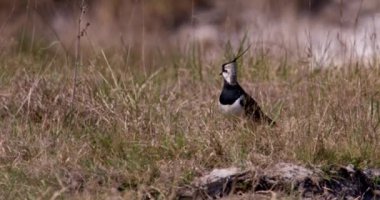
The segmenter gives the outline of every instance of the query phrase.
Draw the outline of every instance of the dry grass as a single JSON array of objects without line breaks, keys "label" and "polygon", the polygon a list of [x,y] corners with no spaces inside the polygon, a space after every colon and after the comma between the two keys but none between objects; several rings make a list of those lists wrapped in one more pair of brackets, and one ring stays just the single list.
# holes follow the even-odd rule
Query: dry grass
[{"label": "dry grass", "polygon": [[[66,49],[68,55],[60,53],[56,45],[29,33],[30,29],[39,32],[38,26],[26,20],[33,29],[24,28],[21,35],[11,40],[8,48],[0,44],[0,197],[7,199],[108,199],[112,198],[139,199],[149,196],[162,199],[172,199],[178,186],[189,183],[194,177],[211,168],[232,166],[250,167],[254,165],[265,166],[281,161],[320,165],[352,163],[359,167],[380,166],[379,134],[380,116],[380,70],[375,55],[372,64],[362,64],[367,61],[354,62],[353,58],[339,68],[324,65],[321,69],[315,69],[313,63],[267,54],[275,46],[260,47],[260,41],[242,58],[239,72],[241,84],[260,104],[267,113],[278,121],[278,127],[254,125],[241,119],[227,118],[217,111],[218,97],[222,84],[219,74],[220,66],[226,59],[213,60],[205,56],[209,51],[196,47],[185,50],[175,46],[161,48],[168,38],[156,43],[160,50],[148,48],[151,38],[140,38],[141,29],[135,30],[139,36],[129,35],[125,44],[112,28],[105,42],[116,41],[120,46],[103,51],[95,45],[83,53],[85,58],[74,77],[74,58],[70,56],[70,48]],[[149,32],[153,23],[167,31],[189,19],[180,19],[185,15],[190,19],[193,8],[188,5],[165,7],[147,4],[145,10],[147,24],[137,24]],[[90,11],[91,25],[83,40],[92,43],[91,35],[104,35],[100,32],[108,28],[98,28],[93,21],[102,25],[102,15],[95,21]],[[140,7],[136,6],[136,12],[126,12],[115,5],[104,8],[119,11],[106,13],[123,13],[119,19],[140,18]],[[60,34],[76,38],[75,30],[68,28]],[[130,25],[114,25],[120,28],[133,29],[135,21]],[[161,15],[160,21],[169,23],[162,25],[152,20]],[[201,6],[209,0],[193,1]],[[177,10],[175,16],[170,22],[172,10]],[[72,98],[73,88],[76,88],[74,102]],[[60,37],[54,39],[64,44]],[[229,52],[228,48],[221,51]],[[40,29],[46,32],[50,29]]]},{"label": "dry grass", "polygon": [[128,56],[126,60],[121,53],[107,52],[89,57],[78,71],[78,80],[74,106],[70,106],[72,90],[73,69],[69,58],[50,52],[27,52],[13,51],[3,54],[0,60],[0,185],[0,196],[15,199],[34,198],[101,199],[113,197],[122,197],[126,199],[138,199],[148,195],[163,199],[172,198],[178,186],[189,182],[198,174],[215,167],[239,166],[244,167],[255,165],[265,166],[278,161],[290,161],[308,164],[344,164],[353,163],[360,167],[380,165],[379,139],[380,107],[380,69],[377,65],[372,67],[354,63],[339,68],[311,69],[309,64],[278,62],[265,55],[253,53],[247,54],[242,60],[240,70],[240,82],[258,101],[269,115],[278,121],[278,127],[254,126],[244,121],[224,117],[218,112],[217,101],[222,82],[218,74],[223,60],[205,61],[201,58],[202,51],[173,51],[151,53],[146,63],[150,68],[144,73],[138,57]]}]

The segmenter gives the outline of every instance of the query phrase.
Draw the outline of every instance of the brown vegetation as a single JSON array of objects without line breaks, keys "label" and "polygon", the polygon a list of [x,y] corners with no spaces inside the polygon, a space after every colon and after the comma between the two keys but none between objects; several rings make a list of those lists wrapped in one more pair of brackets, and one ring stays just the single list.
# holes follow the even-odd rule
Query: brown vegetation
[{"label": "brown vegetation", "polygon": [[[240,0],[235,6],[222,1],[224,11],[217,10],[213,23],[219,24],[215,31],[223,36],[208,49],[198,42],[177,44],[171,36],[177,33],[174,29],[193,23],[197,26],[192,10],[212,9],[221,5],[211,1],[193,1],[191,5],[178,5],[169,0],[163,7],[155,1],[129,1],[99,6],[107,11],[103,13],[94,8],[105,1],[92,1],[83,20],[91,24],[81,40],[86,46],[81,49],[86,55],[79,64],[75,100],[72,106],[74,62],[74,49],[78,30],[73,26],[77,21],[79,8],[71,1],[23,1],[5,6],[7,2],[1,0],[2,17],[0,64],[0,196],[6,199],[42,198],[93,199],[103,199],[114,197],[129,199],[140,199],[149,194],[162,199],[173,198],[178,187],[189,183],[196,176],[215,167],[239,166],[243,168],[254,166],[267,166],[280,161],[288,161],[319,165],[352,163],[357,167],[378,166],[380,162],[379,141],[380,107],[380,71],[376,51],[364,60],[346,52],[344,61],[339,66],[329,62],[316,62],[312,55],[317,52],[311,37],[304,44],[307,48],[281,48],[283,44],[264,42],[254,34],[246,34],[252,48],[241,60],[239,69],[240,83],[262,106],[263,110],[278,122],[278,127],[254,126],[243,120],[235,120],[221,115],[217,108],[217,99],[223,82],[218,75],[222,63],[240,46],[247,46],[241,40],[240,33],[233,34],[237,27],[244,29],[244,18],[231,18],[245,2]],[[63,4],[68,6],[59,6],[56,11],[50,7]],[[300,56],[290,57],[295,52]]]}]

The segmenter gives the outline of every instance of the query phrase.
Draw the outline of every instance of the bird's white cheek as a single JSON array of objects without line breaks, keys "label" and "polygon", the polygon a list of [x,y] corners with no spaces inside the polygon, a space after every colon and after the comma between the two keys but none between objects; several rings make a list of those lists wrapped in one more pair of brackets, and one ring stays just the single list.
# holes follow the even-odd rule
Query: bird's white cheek
[{"label": "bird's white cheek", "polygon": [[229,83],[231,82],[230,77],[228,74],[224,72],[223,75],[224,79]]}]

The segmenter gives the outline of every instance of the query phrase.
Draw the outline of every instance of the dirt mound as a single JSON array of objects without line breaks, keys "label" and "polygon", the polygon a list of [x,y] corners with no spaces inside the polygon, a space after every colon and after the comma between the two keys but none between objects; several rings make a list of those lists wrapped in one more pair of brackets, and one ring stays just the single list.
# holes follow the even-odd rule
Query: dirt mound
[{"label": "dirt mound", "polygon": [[380,199],[380,182],[379,184],[380,173],[380,169],[371,169],[361,170],[356,168],[351,165],[345,167],[341,166],[332,166],[325,168],[308,168],[294,164],[284,163],[280,163],[266,169],[255,168],[248,170],[239,170],[238,168],[216,169],[205,175],[193,181],[191,185],[185,186],[179,189],[177,195],[177,199],[234,199],[267,198],[279,195],[284,196],[296,196],[304,199]]}]

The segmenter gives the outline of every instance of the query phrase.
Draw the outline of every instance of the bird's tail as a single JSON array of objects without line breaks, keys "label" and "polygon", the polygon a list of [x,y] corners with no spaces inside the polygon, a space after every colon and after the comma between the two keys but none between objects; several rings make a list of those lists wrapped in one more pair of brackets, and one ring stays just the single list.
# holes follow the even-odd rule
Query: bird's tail
[{"label": "bird's tail", "polygon": [[269,125],[272,126],[276,126],[276,122],[269,117],[263,113],[261,115],[261,120],[265,122]]},{"label": "bird's tail", "polygon": [[276,124],[276,122],[266,115],[261,109],[262,108],[258,108],[255,113],[255,119],[256,121],[260,121],[264,123],[266,123],[271,126],[275,126]]}]

